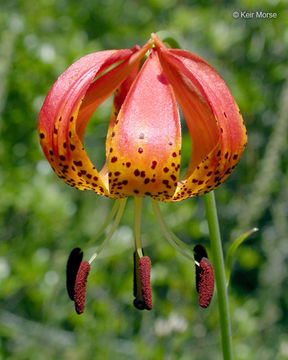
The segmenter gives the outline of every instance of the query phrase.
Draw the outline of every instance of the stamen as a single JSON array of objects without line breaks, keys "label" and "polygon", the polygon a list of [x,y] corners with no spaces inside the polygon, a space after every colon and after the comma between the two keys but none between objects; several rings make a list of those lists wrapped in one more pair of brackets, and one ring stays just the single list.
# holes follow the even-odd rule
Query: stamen
[{"label": "stamen", "polygon": [[188,245],[186,244],[180,239],[170,230],[165,222],[160,210],[159,206],[157,202],[151,198],[151,202],[155,217],[161,229],[163,234],[168,241],[171,246],[172,246],[184,256],[190,260],[194,260],[194,256],[192,251]]},{"label": "stamen", "polygon": [[106,237],[101,244],[97,249],[97,250],[91,257],[89,261],[89,264],[91,264],[94,260],[100,253],[103,249],[106,244],[111,238],[115,232],[119,224],[123,214],[127,200],[127,198],[123,199],[120,199],[119,202],[120,203],[116,217],[112,226],[109,231]]},{"label": "stamen", "polygon": [[206,308],[208,307],[211,301],[213,295],[214,289],[214,272],[213,267],[210,261],[205,257],[203,257],[200,262],[200,267],[199,278],[198,289],[199,295],[198,299],[200,307]]},{"label": "stamen", "polygon": [[146,256],[139,257],[139,254],[136,252],[134,252],[134,272],[133,293],[135,298],[133,304],[138,310],[145,310],[143,309],[152,310],[152,294],[150,280],[151,264],[150,257]]},{"label": "stamen", "polygon": [[88,276],[90,271],[90,264],[86,261],[82,261],[79,268],[76,278],[74,289],[74,295],[75,309],[77,313],[77,314],[81,314],[84,312],[85,302],[85,298],[87,279]]},{"label": "stamen", "polygon": [[66,268],[66,286],[68,294],[68,295],[73,302],[74,300],[74,287],[78,270],[79,270],[80,265],[83,258],[83,253],[80,248],[74,248],[71,252],[68,258]]},{"label": "stamen", "polygon": [[85,245],[83,248],[84,249],[88,247],[98,239],[106,229],[108,225],[109,225],[117,211],[118,211],[121,202],[122,201],[118,199],[116,200],[115,200],[112,208],[105,221],[102,226],[96,234],[96,235],[91,238]]},{"label": "stamen", "polygon": [[136,308],[140,310],[145,310],[143,309],[152,310],[152,295],[150,281],[151,262],[148,256],[144,256],[144,253],[142,249],[141,238],[141,217],[142,197],[135,197],[134,200],[135,207],[134,212],[134,239],[135,243],[134,262],[133,292],[135,299],[133,303]]},{"label": "stamen", "polygon": [[208,259],[207,251],[204,246],[199,244],[194,247],[195,270],[196,276],[196,289],[199,295],[198,298],[199,305],[204,308],[208,307],[211,301],[213,295],[214,289],[214,272],[213,267],[211,263]]},{"label": "stamen", "polygon": [[133,294],[135,298],[133,302],[133,305],[139,310],[143,310],[145,309],[145,305],[141,289],[141,284],[139,268],[139,254],[135,251],[133,254],[133,262],[134,266],[133,279]]},{"label": "stamen", "polygon": [[149,257],[147,256],[143,256],[139,261],[139,268],[141,284],[141,288],[143,299],[144,299],[145,307],[148,311],[152,309],[152,294],[150,282],[151,262]]}]

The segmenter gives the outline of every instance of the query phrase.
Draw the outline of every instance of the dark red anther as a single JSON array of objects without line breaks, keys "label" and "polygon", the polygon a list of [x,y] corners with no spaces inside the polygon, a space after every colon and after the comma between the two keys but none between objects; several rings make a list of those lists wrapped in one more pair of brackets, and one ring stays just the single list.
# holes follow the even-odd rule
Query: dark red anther
[{"label": "dark red anther", "polygon": [[141,284],[141,288],[143,299],[144,299],[145,307],[148,311],[152,309],[152,294],[150,281],[151,263],[150,259],[148,256],[144,256],[139,259],[139,268]]},{"label": "dark red anther", "polygon": [[74,248],[71,252],[68,258],[66,268],[66,286],[68,294],[71,300],[74,301],[74,289],[77,273],[79,269],[81,262],[83,258],[83,253],[80,248]]},{"label": "dark red anther", "polygon": [[208,307],[211,301],[213,295],[214,289],[214,272],[213,267],[210,261],[205,257],[203,257],[200,262],[199,267],[199,282],[197,288],[198,286],[199,298],[198,296],[199,305],[204,308]]},{"label": "dark red anther", "polygon": [[76,278],[74,289],[74,297],[75,309],[77,313],[77,314],[81,314],[84,312],[85,302],[86,285],[88,276],[90,271],[90,264],[86,261],[82,261],[79,268]]},{"label": "dark red anther", "polygon": [[150,281],[151,262],[148,256],[143,256],[140,258],[137,252],[134,252],[134,266],[133,289],[133,293],[135,298],[132,304],[139,310],[152,310],[152,295]]}]

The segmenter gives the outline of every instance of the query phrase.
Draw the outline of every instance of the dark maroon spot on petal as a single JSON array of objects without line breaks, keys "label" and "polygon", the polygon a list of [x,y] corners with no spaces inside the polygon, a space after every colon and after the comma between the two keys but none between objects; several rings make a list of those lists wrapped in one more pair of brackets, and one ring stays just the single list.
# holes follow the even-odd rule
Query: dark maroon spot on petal
[{"label": "dark maroon spot on petal", "polygon": [[126,167],[130,168],[129,167],[131,166],[131,162],[126,162]]},{"label": "dark maroon spot on petal", "polygon": [[143,148],[139,147],[141,148],[138,148],[138,153],[143,153]]},{"label": "dark maroon spot on petal", "polygon": [[113,131],[111,135],[113,138],[115,136],[115,132]]},{"label": "dark maroon spot on petal", "polygon": [[59,157],[60,160],[65,161],[66,160],[65,156],[61,155]]},{"label": "dark maroon spot on petal", "polygon": [[87,178],[90,179],[92,178],[92,175],[91,174],[87,174]]},{"label": "dark maroon spot on petal", "polygon": [[119,173],[121,172],[118,171],[114,172],[115,177],[116,176],[119,176],[121,174]]},{"label": "dark maroon spot on petal", "polygon": [[[113,152],[113,148],[111,146],[110,151],[111,154]],[[122,165],[124,165],[123,163]]]},{"label": "dark maroon spot on petal", "polygon": [[198,182],[199,185],[203,184],[204,181],[200,180]]},{"label": "dark maroon spot on petal", "polygon": [[75,150],[75,145],[71,144],[70,143],[70,148],[72,151]]},{"label": "dark maroon spot on petal", "polygon": [[86,170],[81,170],[81,174],[85,175],[86,174]]},{"label": "dark maroon spot on petal", "polygon": [[138,194],[139,192],[136,188],[134,191],[135,194]]},{"label": "dark maroon spot on petal", "polygon": [[44,133],[40,133],[40,135],[39,135],[41,139],[44,139],[45,137]]},{"label": "dark maroon spot on petal", "polygon": [[123,183],[122,181],[123,185],[127,185],[128,183],[128,181],[127,180],[123,180]]},{"label": "dark maroon spot on petal", "polygon": [[53,132],[55,133],[53,134],[58,134],[58,131],[55,126]]},{"label": "dark maroon spot on petal", "polygon": [[208,169],[208,166],[206,165],[205,164],[204,169]]},{"label": "dark maroon spot on petal", "polygon": [[71,115],[70,122],[72,122],[74,118],[73,115],[72,117]]},{"label": "dark maroon spot on petal", "polygon": [[72,133],[73,132],[69,131],[69,137],[72,137]]},{"label": "dark maroon spot on petal", "polygon": [[179,150],[179,155],[181,155],[181,150]]},{"label": "dark maroon spot on petal", "polygon": [[214,173],[216,175],[220,173],[217,169]]},{"label": "dark maroon spot on petal", "polygon": [[173,181],[176,181],[176,176],[172,174],[171,176],[170,176]]},{"label": "dark maroon spot on petal", "polygon": [[198,181],[198,180],[194,178],[193,180],[192,178],[192,183],[197,183]]},{"label": "dark maroon spot on petal", "polygon": [[168,145],[172,146],[174,144],[170,141],[169,140]]},{"label": "dark maroon spot on petal", "polygon": [[155,183],[156,180],[154,179],[152,179],[151,182]]},{"label": "dark maroon spot on petal", "polygon": [[152,163],[151,168],[154,169],[155,169],[157,165],[157,161],[153,160],[155,161],[152,161]]},{"label": "dark maroon spot on petal", "polygon": [[221,150],[219,150],[217,154],[218,158],[221,154]]},{"label": "dark maroon spot on petal", "polygon": [[68,147],[67,146],[66,142],[64,142],[63,145],[64,148]]},{"label": "dark maroon spot on petal", "polygon": [[77,166],[82,166],[83,165],[81,160],[79,161],[73,161],[73,163]]},{"label": "dark maroon spot on petal", "polygon": [[230,153],[226,152],[225,156],[226,160],[228,158],[228,154]]},{"label": "dark maroon spot on petal", "polygon": [[49,153],[52,157],[53,154],[53,151],[51,150],[50,149]]},{"label": "dark maroon spot on petal", "polygon": [[236,155],[233,155],[233,160],[236,160],[238,158],[238,154],[234,154]]},{"label": "dark maroon spot on petal", "polygon": [[177,156],[176,152],[173,152],[172,155],[172,157],[176,157]]},{"label": "dark maroon spot on petal", "polygon": [[223,113],[225,117],[226,119],[227,117],[227,116],[225,112]]},{"label": "dark maroon spot on petal", "polygon": [[113,163],[117,161],[117,157],[113,156],[111,159],[112,164]]},{"label": "dark maroon spot on petal", "polygon": [[145,176],[145,171],[141,171],[140,175],[143,179]]},{"label": "dark maroon spot on petal", "polygon": [[135,177],[136,176],[139,176],[140,174],[140,172],[137,168],[134,172]]},{"label": "dark maroon spot on petal", "polygon": [[209,171],[207,174],[207,176],[211,176],[212,175],[212,171]]},{"label": "dark maroon spot on petal", "polygon": [[168,167],[164,167],[163,170],[165,173],[169,172],[169,168]]},{"label": "dark maroon spot on petal", "polygon": [[144,181],[144,184],[148,184],[150,181],[149,177],[148,179],[147,177]]}]

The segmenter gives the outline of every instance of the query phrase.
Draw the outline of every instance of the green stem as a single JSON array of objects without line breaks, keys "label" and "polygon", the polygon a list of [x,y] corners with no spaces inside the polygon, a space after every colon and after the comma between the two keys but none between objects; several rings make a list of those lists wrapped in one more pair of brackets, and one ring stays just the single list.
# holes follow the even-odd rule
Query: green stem
[{"label": "green stem", "polygon": [[211,248],[212,257],[215,274],[217,292],[219,315],[221,331],[222,349],[224,360],[233,360],[232,347],[232,341],[230,321],[229,314],[228,297],[226,283],[223,253],[219,226],[214,192],[212,191],[205,195],[204,196],[204,201],[207,220],[209,228]]}]

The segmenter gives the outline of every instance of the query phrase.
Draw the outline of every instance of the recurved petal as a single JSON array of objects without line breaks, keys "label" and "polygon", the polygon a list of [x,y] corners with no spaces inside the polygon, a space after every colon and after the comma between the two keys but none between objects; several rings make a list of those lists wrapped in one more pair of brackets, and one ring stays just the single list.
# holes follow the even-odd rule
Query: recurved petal
[{"label": "recurved petal", "polygon": [[111,135],[111,142],[108,163],[110,193],[125,196],[132,195],[151,196],[158,200],[166,201],[172,197],[176,189],[180,165],[181,128],[177,105],[171,86],[163,73],[156,50],[152,50],[134,82],[122,106]]},{"label": "recurved petal", "polygon": [[[57,175],[68,184],[81,190],[93,190],[99,194],[110,196],[105,184],[106,179],[102,179],[90,160],[83,147],[82,140],[88,121],[98,105],[113,93],[145,53],[151,44],[148,43],[138,51],[124,50],[117,50],[103,51],[85,56],[72,65],[60,76],[51,89],[45,100],[40,113],[38,127],[42,147],[47,158]],[[121,63],[103,75],[103,71],[120,62]],[[96,77],[100,77],[93,82]]]},{"label": "recurved petal", "polygon": [[183,179],[179,183],[172,201],[178,201],[196,195],[201,195],[219,186],[231,172],[238,162],[247,142],[246,130],[238,107],[226,84],[216,71],[201,58],[184,50],[167,49],[162,47],[158,47],[159,57],[165,73],[171,84],[184,115],[192,141],[192,153],[189,168]]}]

